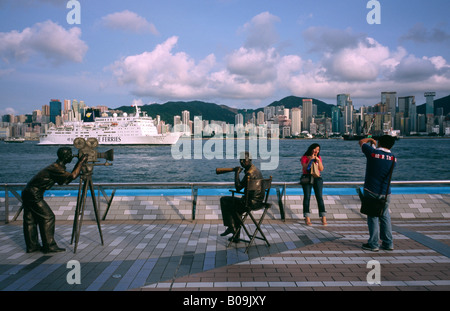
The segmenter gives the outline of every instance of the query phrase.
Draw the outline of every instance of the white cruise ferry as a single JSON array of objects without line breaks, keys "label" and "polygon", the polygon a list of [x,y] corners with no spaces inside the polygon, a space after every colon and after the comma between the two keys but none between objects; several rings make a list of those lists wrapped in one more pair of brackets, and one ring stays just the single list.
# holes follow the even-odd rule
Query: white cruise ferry
[{"label": "white cruise ferry", "polygon": [[115,114],[110,117],[98,117],[92,122],[85,122],[81,121],[73,122],[65,122],[63,126],[49,128],[47,133],[41,136],[38,145],[72,145],[75,138],[80,137],[86,139],[90,137],[96,138],[100,144],[107,145],[171,145],[177,142],[182,133],[174,133],[158,134],[157,129],[152,118],[144,114],[141,116],[140,108],[136,105],[136,114],[133,116],[125,113],[120,117]]}]

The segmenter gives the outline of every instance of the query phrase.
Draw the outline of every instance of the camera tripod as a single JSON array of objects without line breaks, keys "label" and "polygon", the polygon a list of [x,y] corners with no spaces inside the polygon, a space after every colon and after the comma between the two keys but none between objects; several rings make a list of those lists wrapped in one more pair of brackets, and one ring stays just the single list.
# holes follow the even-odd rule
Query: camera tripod
[{"label": "camera tripod", "polygon": [[77,247],[78,243],[85,209],[86,203],[87,192],[89,187],[93,204],[94,212],[97,225],[99,232],[102,246],[103,244],[103,237],[100,222],[95,193],[92,180],[93,168],[88,168],[84,163],[80,177],[78,192],[77,203],[76,207],[72,233],[71,244],[73,243],[75,238],[74,252],[75,254]]}]

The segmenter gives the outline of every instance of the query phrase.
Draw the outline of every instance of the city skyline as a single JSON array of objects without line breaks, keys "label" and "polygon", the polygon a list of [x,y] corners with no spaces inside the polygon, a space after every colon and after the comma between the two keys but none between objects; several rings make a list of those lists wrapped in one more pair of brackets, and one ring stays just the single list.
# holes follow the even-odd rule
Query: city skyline
[{"label": "city skyline", "polygon": [[[221,104],[236,108],[257,109],[290,95],[315,98],[334,105],[336,94],[351,94],[355,108],[379,103],[381,92],[396,91],[398,96],[415,96],[418,106],[422,102],[424,92],[433,91],[438,99],[450,94],[450,28],[446,14],[450,8],[449,1],[437,0],[430,3],[419,1],[367,1],[353,0],[342,2],[323,0],[320,5],[311,0],[278,2],[225,0],[207,1],[154,1],[136,2],[110,1],[106,2],[54,0],[2,0],[0,4],[0,89],[0,114],[26,114],[48,102],[50,98],[84,100],[89,106],[106,106],[114,108],[135,103],[144,104],[196,100]],[[379,3],[379,23],[369,24],[371,10],[368,3]],[[70,19],[77,16],[68,2],[80,4],[78,21]]]},{"label": "city skyline", "polygon": [[[395,91],[381,91],[379,95],[380,97],[378,101],[368,105],[358,106],[353,105],[352,94],[344,93],[336,94],[335,98],[333,103],[324,102],[325,104],[335,106],[345,106],[345,100],[340,103],[340,97],[343,96],[348,97],[348,99],[353,106],[355,110],[360,110],[361,108],[374,107],[379,104],[388,104],[391,110],[394,107],[390,104],[390,100],[383,97],[387,94],[393,95],[395,99],[395,104],[394,108],[399,108],[398,99],[401,98],[413,97],[416,106],[425,105],[427,106],[427,113],[433,113],[432,111],[428,111],[430,104],[428,101],[431,99],[432,103],[433,101],[441,98],[436,98],[436,92],[432,91],[424,92],[422,95],[423,99],[418,99],[413,95],[408,95],[400,94]],[[101,108],[102,112],[107,110],[114,111],[128,105],[123,105],[115,107],[110,107],[102,105],[91,105],[82,99],[70,99],[66,98],[62,99],[56,98],[47,99],[47,102],[42,104],[41,107],[35,107],[30,111],[18,114],[14,113],[8,113],[0,114],[0,117],[10,115],[17,117],[20,116],[32,115],[34,111],[39,111],[45,114],[45,109],[50,109],[49,104],[53,101],[59,101],[65,111],[67,105],[72,106],[74,102],[77,105],[81,103],[83,107],[97,109]],[[255,110],[268,107],[272,104],[283,99],[279,99],[272,103],[259,107],[241,107],[237,110]],[[146,104],[134,102],[130,105],[132,106],[136,105],[141,107]],[[318,100],[315,98],[308,98],[304,97],[303,104],[307,100]],[[179,102],[184,102],[188,103],[189,101],[180,100]],[[161,103],[153,103],[157,105]],[[443,97],[450,96],[449,94]],[[182,113],[180,110],[180,117]],[[50,113],[46,114],[50,116]],[[217,105],[216,103],[212,103]]]},{"label": "city skyline", "polygon": [[[203,120],[202,115],[191,114],[188,102],[186,107],[178,106],[180,112],[173,115],[173,123],[167,119],[162,119],[160,115],[150,115],[155,121],[154,125],[158,127],[158,133],[175,132],[194,133],[195,124],[200,120],[201,127],[215,124],[221,126],[223,131],[228,134],[232,129],[231,125],[246,127],[251,125],[259,127],[263,126],[266,130],[260,128],[265,136],[267,130],[282,137],[299,136],[308,134],[317,135],[345,135],[349,136],[390,131],[395,135],[421,135],[433,133],[443,135],[450,135],[450,124],[446,119],[443,107],[434,107],[435,92],[427,92],[423,94],[426,99],[425,107],[418,114],[415,96],[397,96],[397,92],[381,92],[381,101],[373,106],[364,106],[359,109],[355,108],[350,94],[336,94],[336,105],[331,105],[331,112],[324,114],[328,109],[324,109],[319,113],[317,105],[313,103],[313,99],[296,97],[291,97],[286,103],[284,100],[278,101],[276,106],[271,105],[264,107],[263,111],[247,110],[237,111],[234,120],[234,124],[208,114],[214,119],[207,118]],[[28,118],[24,115],[4,115],[0,120],[7,123],[0,123],[0,137],[24,137],[26,132],[30,139],[46,132],[50,126],[62,127],[67,122],[94,121],[95,117],[125,114],[128,110],[123,111],[111,109],[105,106],[87,106],[84,101],[51,99],[49,104],[43,105],[41,110],[34,110],[32,115],[28,114]],[[298,100],[297,106],[293,103],[292,98]],[[277,126],[276,130],[271,130],[273,124]],[[209,127],[206,135],[211,135]]]}]

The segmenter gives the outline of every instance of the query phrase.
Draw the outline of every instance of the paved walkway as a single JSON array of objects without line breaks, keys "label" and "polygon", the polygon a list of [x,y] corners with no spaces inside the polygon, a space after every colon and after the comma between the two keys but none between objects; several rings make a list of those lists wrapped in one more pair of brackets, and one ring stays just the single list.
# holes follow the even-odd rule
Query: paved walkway
[{"label": "paved walkway", "polygon": [[[272,244],[268,248],[260,240],[245,253],[244,243],[227,248],[227,239],[219,235],[224,229],[220,221],[193,220],[175,221],[103,221],[101,225],[104,241],[101,246],[98,228],[93,221],[84,221],[76,253],[71,245],[72,223],[68,221],[57,221],[56,239],[61,247],[65,247],[67,252],[50,255],[39,253],[25,254],[21,220],[0,225],[0,291],[197,291],[208,290],[233,291],[242,290],[246,291],[351,290],[377,291],[382,290],[396,291],[413,290],[423,291],[450,290],[450,220],[442,219],[437,220],[429,219],[415,220],[393,219],[395,250],[374,252],[362,250],[361,246],[368,238],[367,227],[364,220],[331,220],[326,228],[313,219],[313,226],[306,226],[299,220],[280,221],[270,219],[262,226]],[[381,284],[368,284],[368,274],[371,282],[379,275]],[[368,263],[374,259],[379,263],[380,270]],[[71,265],[73,259],[80,264],[80,275],[75,265]],[[69,284],[77,281],[77,275],[82,284]]]}]

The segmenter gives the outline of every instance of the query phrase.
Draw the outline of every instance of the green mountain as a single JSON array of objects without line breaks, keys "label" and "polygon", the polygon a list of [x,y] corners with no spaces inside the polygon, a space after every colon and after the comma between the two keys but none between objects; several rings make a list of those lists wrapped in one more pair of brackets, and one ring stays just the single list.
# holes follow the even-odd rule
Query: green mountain
[{"label": "green mountain", "polygon": [[[305,97],[289,96],[277,101],[273,102],[268,106],[283,106],[290,109],[298,107],[302,107],[302,100],[305,99],[312,99],[309,97]],[[317,111],[318,115],[320,115],[324,114],[329,117],[331,117],[331,108],[333,105],[328,104],[324,102],[313,98],[313,104],[317,106]],[[255,110],[247,110],[247,112],[252,111],[258,112],[259,111],[263,111],[264,108],[259,108]]]},{"label": "green mountain", "polygon": [[[264,110],[264,108],[252,109],[237,109],[222,105],[200,101],[191,101],[187,102],[181,101],[171,102],[163,104],[153,104],[141,106],[141,110],[154,119],[158,114],[165,123],[173,124],[173,119],[175,115],[182,116],[182,111],[186,110],[190,112],[190,119],[193,121],[194,116],[201,116],[203,120],[210,120],[223,121],[234,125],[236,113],[241,113],[245,116],[247,114],[256,113]],[[302,100],[308,98],[304,97],[288,96],[280,100],[272,102],[269,106],[283,106],[290,109],[302,106]],[[331,118],[331,108],[335,106],[313,98],[313,104],[317,105],[317,111],[318,115],[324,115]],[[444,115],[450,114],[450,95],[433,101],[435,108],[444,107]],[[134,113],[135,107],[123,106],[115,109],[130,113]],[[425,113],[425,104],[417,106],[417,113]]]},{"label": "green mountain", "polygon": [[[164,104],[153,104],[141,106],[141,111],[145,112],[154,119],[158,114],[166,123],[173,124],[174,116],[177,115],[182,116],[182,111],[186,110],[190,112],[190,119],[193,120],[194,116],[201,116],[203,120],[212,120],[223,121],[234,124],[234,120],[237,110],[231,108],[223,105],[219,105],[200,101],[196,101],[184,102],[181,101],[177,102],[168,102]],[[134,113],[135,109],[134,107],[127,106],[123,106],[116,109],[129,113]]]},{"label": "green mountain", "polygon": [[[235,122],[235,115],[238,113],[248,113],[261,111],[265,108],[251,109],[237,109],[222,105],[200,101],[191,101],[187,102],[180,101],[176,102],[168,102],[164,104],[153,104],[141,106],[141,111],[145,112],[154,119],[158,114],[166,123],[173,124],[173,119],[175,115],[181,116],[182,111],[186,110],[190,112],[190,119],[193,120],[194,116],[202,116],[202,120],[210,120],[223,121],[232,124]],[[302,101],[303,97],[289,96],[277,101],[271,103],[270,106],[278,106],[282,105],[286,108],[292,108],[302,106]],[[327,116],[331,116],[331,107],[333,106],[319,100],[313,99],[313,104],[318,105],[318,114],[323,114],[324,112]],[[115,109],[134,114],[135,108],[130,106],[122,106]]]}]

